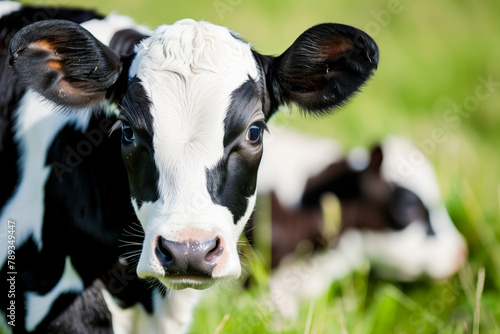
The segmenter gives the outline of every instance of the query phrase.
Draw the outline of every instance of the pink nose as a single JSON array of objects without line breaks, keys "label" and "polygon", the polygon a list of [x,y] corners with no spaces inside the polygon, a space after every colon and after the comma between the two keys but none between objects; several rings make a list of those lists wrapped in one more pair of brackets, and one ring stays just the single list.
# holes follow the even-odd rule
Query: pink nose
[{"label": "pink nose", "polygon": [[216,265],[219,258],[224,250],[221,244],[221,238],[218,236],[211,240],[199,241],[193,241],[179,242],[168,240],[160,236],[155,251],[156,256],[165,270],[166,276],[185,276],[208,277],[212,277],[212,272]]}]

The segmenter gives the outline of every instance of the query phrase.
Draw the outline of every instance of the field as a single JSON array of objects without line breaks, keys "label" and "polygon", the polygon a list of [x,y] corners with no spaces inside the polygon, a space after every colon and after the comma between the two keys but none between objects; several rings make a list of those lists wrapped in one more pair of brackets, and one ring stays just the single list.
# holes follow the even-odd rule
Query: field
[{"label": "field", "polygon": [[[333,0],[285,1],[243,0],[178,1],[158,0],[126,1],[114,0],[89,0],[85,1],[53,0],[42,2],[47,4],[80,6],[97,9],[104,14],[113,11],[134,17],[137,22],[151,27],[188,17],[230,27],[255,44],[255,49],[264,54],[280,54],[307,28],[321,22],[337,22],[352,25],[367,31],[378,43],[380,50],[380,65],[374,77],[346,108],[325,119],[305,119],[294,109],[289,117],[279,116],[275,121],[290,127],[339,140],[347,148],[357,145],[367,146],[389,134],[403,134],[414,140],[432,161],[437,170],[443,196],[452,218],[467,240],[469,248],[469,259],[457,276],[441,282],[398,283],[382,280],[371,275],[367,267],[332,285],[320,299],[303,305],[298,321],[277,326],[276,316],[271,310],[266,288],[266,247],[258,248],[255,254],[246,248],[242,250],[248,263],[245,269],[252,277],[249,289],[243,289],[239,282],[210,291],[196,312],[192,333],[500,333],[500,139],[500,1],[442,0],[383,0],[367,1]],[[263,235],[267,226],[260,226]]]}]

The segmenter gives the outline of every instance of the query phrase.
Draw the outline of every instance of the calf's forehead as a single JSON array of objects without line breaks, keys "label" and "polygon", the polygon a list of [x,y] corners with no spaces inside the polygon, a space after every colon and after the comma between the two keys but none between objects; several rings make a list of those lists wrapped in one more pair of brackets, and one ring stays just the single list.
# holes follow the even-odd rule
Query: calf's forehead
[{"label": "calf's forehead", "polygon": [[234,93],[245,81],[258,81],[258,70],[249,45],[234,36],[227,28],[216,26],[207,22],[197,22],[188,19],[177,22],[170,26],[162,26],[156,29],[152,36],[141,43],[136,49],[137,55],[130,69],[130,76],[139,78],[146,94],[151,102],[151,114],[154,120],[153,132],[160,135],[157,139],[159,145],[163,147],[161,135],[170,139],[168,135],[180,132],[180,140],[192,139],[195,132],[201,132],[197,137],[204,134],[206,143],[210,140],[209,131],[223,136],[222,125]]},{"label": "calf's forehead", "polygon": [[[140,43],[136,48],[137,56],[130,70],[130,76],[138,75],[142,79],[156,81],[164,79],[161,75],[165,72],[175,73],[180,80],[188,80],[208,72],[228,78],[226,84],[230,84],[233,80],[237,81],[249,76],[255,80],[259,79],[256,63],[249,44],[236,37],[231,31],[224,27],[217,26],[207,22],[197,22],[186,18],[171,25],[164,25],[157,28],[150,37]],[[217,85],[223,83],[218,81]]]}]

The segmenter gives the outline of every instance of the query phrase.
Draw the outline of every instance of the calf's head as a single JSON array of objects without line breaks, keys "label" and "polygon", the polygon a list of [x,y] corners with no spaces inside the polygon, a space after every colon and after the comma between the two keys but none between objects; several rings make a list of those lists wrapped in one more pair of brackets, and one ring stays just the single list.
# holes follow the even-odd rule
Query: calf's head
[{"label": "calf's head", "polygon": [[[263,149],[262,138],[267,121],[281,104],[295,104],[305,111],[321,113],[341,105],[371,76],[378,64],[378,49],[373,40],[360,30],[340,24],[321,24],[306,31],[280,57],[264,56],[252,50],[251,46],[225,28],[202,22],[183,20],[169,26],[161,26],[135,47],[134,54],[121,58],[80,26],[69,22],[53,20],[34,24],[21,30],[11,41],[11,64],[21,81],[57,106],[71,112],[79,112],[83,109],[110,110],[107,117],[116,117],[123,134],[121,148],[123,160],[127,170],[132,203],[145,233],[142,251],[137,268],[138,275],[143,278],[154,278],[171,288],[205,288],[218,279],[239,276],[241,270],[237,249],[237,240],[252,211],[255,200],[257,173]],[[116,113],[111,109],[118,104]]]}]

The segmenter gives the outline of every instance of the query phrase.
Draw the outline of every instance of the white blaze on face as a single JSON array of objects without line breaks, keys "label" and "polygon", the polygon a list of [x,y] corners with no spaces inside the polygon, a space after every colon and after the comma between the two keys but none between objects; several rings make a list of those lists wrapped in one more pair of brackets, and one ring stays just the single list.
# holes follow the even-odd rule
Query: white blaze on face
[{"label": "white blaze on face", "polygon": [[182,20],[170,26],[161,26],[136,49],[137,54],[130,71],[130,77],[138,76],[150,100],[154,131],[153,140],[154,158],[159,174],[158,188],[159,198],[155,203],[146,202],[139,208],[135,202],[136,211],[146,234],[137,271],[140,277],[163,277],[165,273],[154,252],[159,236],[172,241],[181,242],[192,240],[204,241],[220,236],[223,240],[224,252],[213,272],[214,277],[239,276],[241,270],[236,245],[240,233],[253,208],[254,197],[250,199],[246,213],[239,223],[235,224],[230,210],[226,207],[214,204],[207,189],[207,170],[213,168],[224,155],[224,120],[231,101],[231,93],[250,78],[258,80],[257,67],[249,45],[233,37],[227,29],[204,22],[197,23],[191,20]]}]

